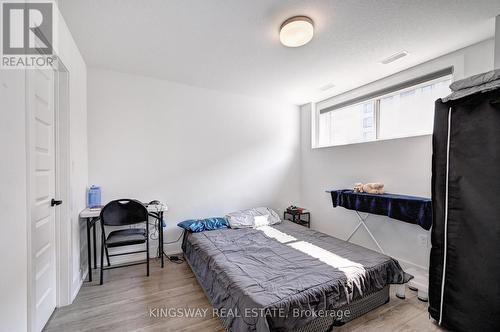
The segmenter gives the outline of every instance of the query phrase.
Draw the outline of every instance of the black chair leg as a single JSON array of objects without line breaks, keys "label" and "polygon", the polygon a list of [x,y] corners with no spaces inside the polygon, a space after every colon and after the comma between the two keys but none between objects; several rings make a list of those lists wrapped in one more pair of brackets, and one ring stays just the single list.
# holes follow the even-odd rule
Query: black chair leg
[{"label": "black chair leg", "polygon": [[107,262],[107,266],[110,266],[110,261],[108,249],[106,246],[105,249]]},{"label": "black chair leg", "polygon": [[150,274],[149,257],[149,236],[147,236],[146,243],[146,254],[147,264],[146,262],[147,268],[147,276],[151,275]]},{"label": "black chair leg", "polygon": [[[105,242],[104,238],[104,234],[102,234],[101,239],[101,253],[100,270],[100,285],[103,285],[103,272],[104,258]],[[107,251],[107,248],[106,249]]]}]

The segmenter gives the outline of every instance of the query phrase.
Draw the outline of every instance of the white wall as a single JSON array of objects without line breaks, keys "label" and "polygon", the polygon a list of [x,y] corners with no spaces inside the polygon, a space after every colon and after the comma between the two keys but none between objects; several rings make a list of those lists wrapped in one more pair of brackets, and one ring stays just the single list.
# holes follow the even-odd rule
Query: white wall
[{"label": "white wall", "polygon": [[494,61],[495,69],[500,69],[500,15],[497,15],[495,19],[495,56]]},{"label": "white wall", "polygon": [[26,144],[25,127],[26,123],[25,110],[25,74],[23,70],[0,70],[0,147],[3,155],[0,164],[0,182],[3,189],[0,192],[1,225],[3,230],[0,234],[0,264],[2,268],[0,283],[1,300],[0,305],[0,329],[4,331],[24,331],[27,327],[27,254],[26,175]]},{"label": "white wall", "polygon": [[[146,202],[156,199],[166,202],[169,208],[166,218],[168,224],[165,234],[165,241],[172,241],[178,238],[180,231],[176,224],[184,219],[217,216],[239,209],[260,206],[269,206],[279,210],[298,200],[299,186],[299,114],[297,106],[172,83],[167,81],[97,69],[93,69],[88,72],[89,174],[90,183],[100,185],[103,192],[103,201],[126,197],[135,198]],[[180,252],[179,244],[164,248],[167,252]]]},{"label": "white wall", "polygon": [[[1,224],[5,231],[0,232],[0,263],[3,268],[0,279],[0,294],[2,294],[0,306],[0,331],[26,331],[28,327],[27,321],[28,317],[28,266],[27,235],[29,219],[27,212],[26,151],[26,133],[25,74],[24,70],[0,70],[0,142],[3,154],[0,166],[1,185],[0,198]],[[76,250],[79,250],[78,213],[85,205],[85,187],[87,183],[86,76],[86,66],[59,11],[55,8],[54,50],[70,72],[70,118],[71,172],[70,176],[71,196],[70,208],[71,212],[71,237],[69,241],[72,245],[76,242]],[[72,282],[68,291],[72,295],[76,295],[81,284],[79,265],[79,255],[72,252],[66,255],[66,267],[70,269]]]},{"label": "white wall", "polygon": [[[301,106],[301,203],[312,211],[312,227],[321,231],[343,239],[348,236],[357,223],[355,213],[342,208],[332,208],[331,198],[324,190],[333,189],[351,188],[355,182],[369,182],[380,181],[386,184],[387,191],[391,192],[430,197],[431,166],[432,148],[430,135],[418,137],[315,149],[311,149],[311,104]],[[457,51],[356,90],[333,98],[323,104],[333,104],[382,87],[391,85],[395,82],[422,75],[451,65],[455,65],[455,79],[491,70],[493,66],[493,40],[488,40],[464,49]],[[429,253],[429,248],[419,246],[416,239],[419,234],[428,235],[428,232],[417,226],[379,216],[370,216],[367,223],[376,238],[387,253],[397,258],[406,265],[414,265],[427,269]],[[362,228],[353,238],[353,242],[375,249],[375,245]]]}]

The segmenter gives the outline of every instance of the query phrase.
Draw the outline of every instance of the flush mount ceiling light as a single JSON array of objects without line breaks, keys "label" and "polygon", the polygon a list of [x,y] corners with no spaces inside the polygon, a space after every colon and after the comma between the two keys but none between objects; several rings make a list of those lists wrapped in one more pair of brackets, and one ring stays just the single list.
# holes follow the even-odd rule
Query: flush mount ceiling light
[{"label": "flush mount ceiling light", "polygon": [[289,47],[297,47],[302,46],[306,44],[313,38],[314,30],[313,21],[309,17],[303,16],[296,16],[288,19],[281,25],[280,30],[280,40],[283,45]]}]

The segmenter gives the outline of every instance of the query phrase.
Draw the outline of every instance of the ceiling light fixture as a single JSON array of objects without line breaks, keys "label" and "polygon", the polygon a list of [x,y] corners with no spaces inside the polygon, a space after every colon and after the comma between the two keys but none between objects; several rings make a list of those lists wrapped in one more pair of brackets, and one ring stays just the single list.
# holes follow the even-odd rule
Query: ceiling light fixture
[{"label": "ceiling light fixture", "polygon": [[288,19],[281,25],[280,30],[280,40],[283,45],[289,47],[298,47],[302,46],[306,44],[313,38],[314,30],[313,21],[309,17],[303,16],[296,16]]}]

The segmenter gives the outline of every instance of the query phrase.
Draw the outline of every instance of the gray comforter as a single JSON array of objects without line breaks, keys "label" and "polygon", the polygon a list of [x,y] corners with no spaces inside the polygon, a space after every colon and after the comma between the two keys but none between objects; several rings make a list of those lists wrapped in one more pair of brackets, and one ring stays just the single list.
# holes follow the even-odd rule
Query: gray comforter
[{"label": "gray comforter", "polygon": [[413,277],[404,272],[397,261],[390,257],[351,243],[285,221],[280,224],[252,229],[226,229],[196,233],[187,233],[184,239],[182,250],[215,309],[221,309],[220,316],[228,330],[237,332],[252,331],[291,331],[307,324],[316,317],[310,314],[311,310],[318,312],[333,310],[373,292],[380,290],[388,284],[398,284],[406,282]]}]

